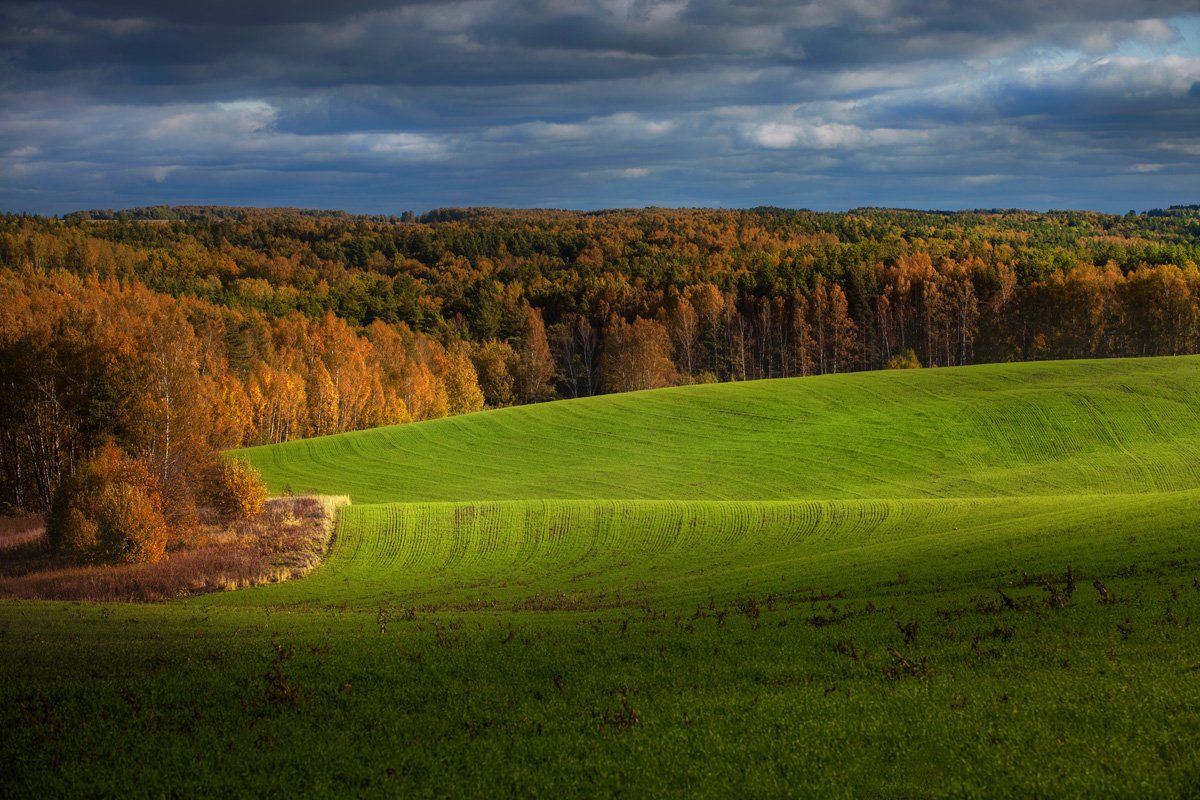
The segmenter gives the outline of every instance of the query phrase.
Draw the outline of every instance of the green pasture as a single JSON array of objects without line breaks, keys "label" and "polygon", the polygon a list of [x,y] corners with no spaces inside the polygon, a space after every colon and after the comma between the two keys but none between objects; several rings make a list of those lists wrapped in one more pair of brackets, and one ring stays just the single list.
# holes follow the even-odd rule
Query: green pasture
[{"label": "green pasture", "polygon": [[869,373],[683,387],[518,407],[245,450],[242,454],[264,472],[272,489],[347,494],[357,503],[531,499],[689,499],[743,500],[841,498],[894,499],[1144,492],[1200,488],[1200,357],[1033,363]]},{"label": "green pasture", "polygon": [[152,605],[0,603],[0,795],[9,796],[442,796],[1195,797],[1200,786],[1200,357],[998,365],[699,386],[551,403],[247,450],[274,490],[349,495],[327,563],[299,581]]}]

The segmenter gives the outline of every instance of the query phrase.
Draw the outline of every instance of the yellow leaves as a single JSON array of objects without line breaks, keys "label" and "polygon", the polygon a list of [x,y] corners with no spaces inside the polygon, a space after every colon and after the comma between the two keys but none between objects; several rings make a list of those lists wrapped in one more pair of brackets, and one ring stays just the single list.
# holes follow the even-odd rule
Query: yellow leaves
[{"label": "yellow leaves", "polygon": [[516,353],[506,341],[490,340],[476,346],[474,353],[473,360],[486,404],[492,407],[501,407],[511,405],[514,400],[514,383],[509,365],[516,360]]},{"label": "yellow leaves", "polygon": [[261,512],[266,501],[266,489],[261,477],[256,469],[244,461],[235,458],[215,464],[206,474],[203,487],[205,499],[224,513],[236,519],[249,519]]},{"label": "yellow leaves", "polygon": [[320,435],[337,431],[339,411],[339,392],[323,362],[317,362],[307,380],[309,404],[308,410],[311,435]]},{"label": "yellow leaves", "polygon": [[475,368],[470,360],[468,347],[463,343],[456,343],[440,358],[440,376],[444,385],[448,412],[452,414],[469,413],[483,409],[484,396],[479,384]]}]

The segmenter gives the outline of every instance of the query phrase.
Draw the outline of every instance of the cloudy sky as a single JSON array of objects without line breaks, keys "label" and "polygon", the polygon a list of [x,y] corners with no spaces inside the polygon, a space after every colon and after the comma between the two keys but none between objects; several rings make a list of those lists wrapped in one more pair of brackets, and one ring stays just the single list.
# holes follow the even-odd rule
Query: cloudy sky
[{"label": "cloudy sky", "polygon": [[5,3],[0,6],[0,209],[45,212],[169,203],[285,205],[386,213],[454,205],[573,207],[776,205],[834,210],[857,206],[1087,208],[1115,211],[1200,202],[1200,2],[1196,0],[864,0],[797,2],[778,0],[484,0],[413,2],[81,0]]}]

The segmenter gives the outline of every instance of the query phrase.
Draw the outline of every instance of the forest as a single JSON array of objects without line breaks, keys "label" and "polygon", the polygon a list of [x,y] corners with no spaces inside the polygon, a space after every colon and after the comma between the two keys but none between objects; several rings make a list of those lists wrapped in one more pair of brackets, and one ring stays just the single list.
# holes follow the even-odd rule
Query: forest
[{"label": "forest", "polygon": [[218,451],[540,401],[676,385],[894,368],[1051,359],[1200,353],[1200,206],[1175,207],[1143,213],[857,210],[837,214],[776,209],[571,211],[451,209],[389,217],[302,210],[183,207],[83,212],[59,218],[10,214],[0,218],[0,484],[0,506],[10,512],[43,512],[81,463],[110,443],[144,464],[168,504],[186,507],[197,476]]}]

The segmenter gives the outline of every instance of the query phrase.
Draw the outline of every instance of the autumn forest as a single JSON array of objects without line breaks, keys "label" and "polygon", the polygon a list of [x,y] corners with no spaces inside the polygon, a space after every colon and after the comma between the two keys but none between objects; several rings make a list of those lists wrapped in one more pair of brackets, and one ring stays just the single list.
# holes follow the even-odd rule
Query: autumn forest
[{"label": "autumn forest", "polygon": [[113,441],[148,465],[167,499],[186,492],[215,451],[547,400],[688,384],[867,370],[1047,359],[1200,353],[1200,208],[1186,207],[1120,216],[1081,212],[925,212],[867,209],[838,214],[777,210],[639,210],[600,212],[441,210],[419,216],[363,217],[331,212],[190,207],[48,216],[6,215],[0,223],[0,503],[10,511],[44,511],[61,481],[102,443]]}]

